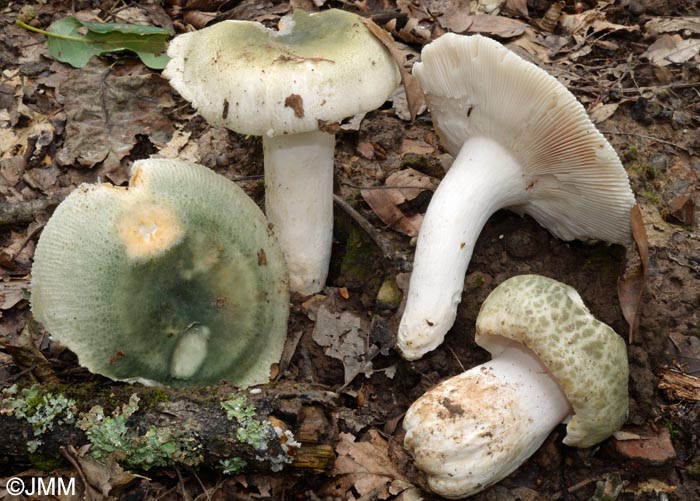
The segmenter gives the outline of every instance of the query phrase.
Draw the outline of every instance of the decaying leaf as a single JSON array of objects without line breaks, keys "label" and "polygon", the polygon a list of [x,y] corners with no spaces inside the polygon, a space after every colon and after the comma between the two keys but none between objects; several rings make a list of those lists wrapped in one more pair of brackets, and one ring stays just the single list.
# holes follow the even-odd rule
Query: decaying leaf
[{"label": "decaying leaf", "polygon": [[677,32],[685,32],[697,34],[700,34],[700,17],[682,16],[684,17],[677,17],[663,18],[661,17],[649,19],[644,26],[646,32],[653,35],[662,33]]},{"label": "decaying leaf", "polygon": [[666,34],[659,37],[641,56],[646,58],[654,65],[660,67],[666,66],[672,64],[681,64],[692,59],[700,54],[700,39],[684,39],[679,35],[670,35]]},{"label": "decaying leaf", "polygon": [[421,193],[426,190],[435,191],[437,184],[433,179],[413,169],[406,169],[390,175],[385,182],[386,189],[366,189],[360,190],[363,198],[382,221],[396,231],[412,237],[417,236],[423,219],[423,214],[405,215],[397,205],[416,198]]},{"label": "decaying leaf", "polygon": [[631,219],[632,233],[639,258],[639,264],[632,269],[627,271],[624,276],[618,280],[618,296],[623,315],[629,326],[628,341],[632,345],[638,322],[637,314],[640,306],[645,284],[649,258],[649,247],[647,236],[641,211],[637,204],[631,210]]},{"label": "decaying leaf", "polygon": [[62,450],[63,455],[82,473],[82,477],[87,481],[89,492],[85,492],[87,496],[93,499],[113,499],[109,494],[115,495],[113,491],[125,486],[137,478],[148,478],[124,470],[118,463],[114,455],[108,457],[106,464],[97,461],[87,454],[88,448],[84,447],[77,450],[71,445],[67,448]]},{"label": "decaying leaf", "polygon": [[606,120],[612,116],[616,112],[618,108],[620,103],[611,103],[607,104],[599,103],[589,110],[589,115],[593,123],[597,124],[602,122]]},{"label": "decaying leaf", "polygon": [[521,21],[505,17],[481,14],[477,14],[469,17],[469,24],[465,30],[460,33],[475,33],[499,37],[500,38],[512,38],[523,34],[528,25]]},{"label": "decaying leaf", "polygon": [[91,63],[64,84],[61,89],[65,96],[65,111],[67,116],[66,137],[64,146],[55,157],[59,165],[78,165],[90,168],[102,161],[109,172],[119,167],[121,159],[128,155],[140,136],[145,136],[156,146],[165,146],[173,132],[172,122],[163,114],[163,108],[173,106],[170,88],[166,81],[159,76],[149,72],[139,65],[129,65],[118,71],[93,58]]},{"label": "decaying leaf", "polygon": [[344,370],[344,384],[348,385],[359,373],[372,374],[372,364],[369,352],[369,338],[370,326],[367,320],[349,311],[338,311],[334,304],[334,300],[332,297],[323,301],[315,313],[316,322],[311,338],[320,346],[325,348],[324,352],[330,357],[340,360],[343,364]]},{"label": "decaying leaf", "polygon": [[[28,299],[28,293],[30,278],[26,275],[25,277],[9,278],[8,281],[0,281],[0,310],[8,310],[23,300]],[[0,312],[0,318],[2,315]]]},{"label": "decaying leaf", "polygon": [[[341,432],[336,450],[338,456],[332,473],[335,478],[325,494],[333,496],[341,496],[342,499],[364,501],[394,499],[400,501],[417,501],[421,499],[420,491],[398,470],[389,454],[389,443],[374,429],[370,429],[369,434],[369,441],[357,442],[353,435]],[[352,495],[353,488],[360,497]]]},{"label": "decaying leaf", "polygon": [[376,38],[382,42],[389,51],[396,61],[400,70],[407,101],[412,121],[416,117],[420,109],[424,104],[423,94],[417,81],[404,65],[404,61],[406,56],[405,52],[398,48],[394,40],[389,33],[380,27],[370,19],[361,17],[363,22]]}]

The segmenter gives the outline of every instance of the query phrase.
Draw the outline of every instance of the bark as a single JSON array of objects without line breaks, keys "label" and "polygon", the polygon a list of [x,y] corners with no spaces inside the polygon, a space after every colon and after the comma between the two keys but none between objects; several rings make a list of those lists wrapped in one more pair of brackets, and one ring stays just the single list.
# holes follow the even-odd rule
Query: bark
[{"label": "bark", "polygon": [[[201,465],[222,469],[220,461],[235,457],[246,461],[245,470],[261,471],[276,470],[274,458],[283,457],[287,448],[293,462],[282,466],[327,472],[332,466],[338,431],[331,414],[337,403],[338,395],[319,386],[295,383],[279,383],[262,386],[255,390],[240,390],[227,386],[188,391],[138,386],[117,385],[95,388],[95,382],[62,387],[58,386],[45,390],[74,399],[79,413],[84,415],[95,405],[103,406],[106,416],[128,402],[132,394],[137,394],[140,400],[138,409],[126,422],[126,429],[141,435],[153,427],[159,430],[172,430],[185,433],[200,444]],[[71,446],[77,449],[90,442],[88,435],[76,424],[60,424],[55,420],[51,429],[37,438],[29,421],[10,414],[9,400],[4,400],[0,414],[0,436],[5,437],[0,443],[0,462],[14,466],[31,464],[36,455],[28,452],[28,441],[38,438],[43,442],[36,452],[43,457],[57,457],[61,449]],[[239,430],[244,425],[236,419],[229,419],[220,402],[229,399],[232,395],[245,396],[248,405],[255,408],[254,419],[259,422],[270,422],[273,426],[293,432],[293,440],[300,442],[301,447],[289,447],[290,436],[275,437],[268,441],[266,450],[257,449],[239,437]],[[129,465],[130,458],[122,455],[118,460]],[[179,464],[176,459],[169,467]]]}]

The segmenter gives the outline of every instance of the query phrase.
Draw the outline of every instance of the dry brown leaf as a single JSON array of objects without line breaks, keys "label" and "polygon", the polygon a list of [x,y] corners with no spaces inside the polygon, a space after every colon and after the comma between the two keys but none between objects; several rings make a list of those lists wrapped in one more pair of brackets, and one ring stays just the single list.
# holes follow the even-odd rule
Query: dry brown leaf
[{"label": "dry brown leaf", "polygon": [[625,273],[618,281],[618,295],[623,315],[629,326],[628,341],[631,345],[633,343],[638,321],[637,314],[640,306],[645,284],[649,258],[649,246],[643,218],[639,205],[635,205],[631,210],[631,221],[632,233],[639,258],[639,265]]},{"label": "dry brown leaf", "polygon": [[437,182],[430,177],[412,168],[408,168],[394,173],[387,177],[385,184],[390,189],[384,190],[388,195],[397,205],[405,202],[413,200],[426,190],[434,191],[437,187]]},{"label": "dry brown leaf", "polygon": [[412,120],[414,120],[424,102],[423,93],[417,81],[404,65],[405,52],[399,49],[391,35],[385,30],[368,18],[361,17],[361,19],[373,35],[382,42],[389,51],[396,61],[400,71],[403,85],[405,89],[408,105]]},{"label": "dry brown leaf", "polygon": [[589,110],[589,116],[592,122],[596,124],[600,123],[606,120],[612,116],[616,112],[618,108],[620,103],[610,103],[608,104],[598,103]]},{"label": "dry brown leaf", "polygon": [[529,15],[527,3],[527,0],[506,0],[503,6],[503,11],[507,12],[522,16],[527,19]]},{"label": "dry brown leaf", "polygon": [[[389,454],[389,443],[374,429],[370,429],[369,434],[370,441],[357,442],[353,435],[346,433],[341,433],[336,447],[337,457],[332,474],[336,477],[323,494],[362,501],[393,499],[409,501],[422,499],[420,492],[396,467]],[[353,487],[359,496],[358,498],[351,494]]]},{"label": "dry brown leaf", "polygon": [[311,338],[320,346],[324,347],[324,353],[330,357],[340,360],[343,364],[344,370],[344,385],[350,383],[358,374],[363,373],[368,375],[372,373],[372,363],[368,354],[368,340],[370,329],[369,321],[348,311],[339,311],[336,307],[336,298],[332,297],[325,300],[319,307],[316,313],[316,322]]},{"label": "dry brown leaf", "polygon": [[436,148],[432,145],[431,145],[426,142],[421,140],[409,139],[405,138],[402,142],[400,152],[401,155],[409,154],[424,155],[434,155]]},{"label": "dry brown leaf", "polygon": [[476,33],[494,36],[501,38],[512,38],[523,34],[528,26],[527,24],[521,21],[500,16],[479,14],[470,16],[470,24],[464,33]]},{"label": "dry brown leaf", "polygon": [[700,34],[700,17],[693,17],[688,16],[684,17],[658,18],[649,19],[644,26],[646,33],[653,35],[672,32],[685,32],[697,34]]},{"label": "dry brown leaf", "polygon": [[579,41],[583,40],[587,36],[603,31],[615,32],[616,31],[626,31],[630,32],[639,31],[639,25],[625,25],[612,23],[607,21],[605,13],[600,8],[596,8],[577,14],[562,14],[559,18],[559,24],[563,31],[572,35]]},{"label": "dry brown leaf", "polygon": [[692,59],[700,54],[700,39],[689,39],[685,40],[679,35],[670,35],[666,34],[658,38],[641,56],[648,59],[654,65],[660,67],[666,66],[672,64],[681,64]]},{"label": "dry brown leaf", "polygon": [[63,450],[64,455],[75,467],[79,468],[82,475],[89,485],[92,490],[91,495],[93,500],[102,499],[114,499],[112,490],[125,486],[138,478],[148,478],[124,470],[118,463],[114,456],[110,456],[104,464],[94,459],[86,453],[89,448],[83,448],[76,450],[72,445]]},{"label": "dry brown leaf", "polygon": [[423,214],[406,215],[397,206],[403,203],[414,199],[425,190],[434,190],[437,184],[433,179],[413,169],[406,169],[390,175],[385,182],[387,189],[366,189],[360,190],[363,198],[377,215],[386,225],[399,232],[412,237],[417,236],[423,219]]},{"label": "dry brown leaf", "polygon": [[217,12],[189,11],[187,11],[183,16],[185,22],[189,24],[198,29],[201,29],[205,27],[218,16]]},{"label": "dry brown leaf", "polygon": [[13,307],[25,298],[27,300],[30,280],[29,276],[18,278],[9,278],[9,281],[0,281],[0,310],[7,310]]},{"label": "dry brown leaf", "polygon": [[65,110],[67,118],[65,146],[55,155],[58,165],[78,165],[90,168],[103,161],[108,173],[119,168],[121,159],[129,154],[132,148],[137,142],[137,136],[147,136],[152,143],[158,146],[165,146],[173,132],[173,125],[162,109],[174,105],[169,85],[163,78],[138,64],[116,70],[105,64],[95,57],[83,70],[75,70],[74,77],[67,80],[60,89],[65,96]]}]

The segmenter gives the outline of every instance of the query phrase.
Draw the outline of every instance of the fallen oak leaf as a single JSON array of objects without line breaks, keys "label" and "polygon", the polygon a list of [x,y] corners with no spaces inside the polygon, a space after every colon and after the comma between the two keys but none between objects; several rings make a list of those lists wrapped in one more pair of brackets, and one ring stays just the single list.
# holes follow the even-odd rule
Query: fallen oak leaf
[{"label": "fallen oak leaf", "polygon": [[[340,433],[336,450],[337,456],[332,474],[336,478],[332,485],[330,494],[341,495],[345,499],[356,499],[360,501],[395,499],[406,501],[422,499],[419,491],[399,470],[394,464],[389,454],[389,443],[374,429],[370,429],[369,434],[369,441],[357,442],[353,435],[346,433]],[[354,497],[350,493],[352,487],[359,494],[359,498]]]},{"label": "fallen oak leaf", "polygon": [[629,326],[628,340],[629,344],[633,343],[638,321],[637,313],[638,313],[646,280],[649,258],[649,247],[648,240],[641,211],[639,205],[635,205],[631,210],[631,221],[632,233],[639,258],[639,265],[628,272],[618,280],[618,296],[623,315]]},{"label": "fallen oak leaf", "polygon": [[424,103],[423,93],[417,81],[404,65],[405,54],[397,48],[395,41],[388,32],[379,26],[370,19],[361,17],[361,19],[370,32],[384,45],[396,61],[400,71],[408,105],[412,120],[414,120]]},{"label": "fallen oak leaf", "polygon": [[150,68],[157,69],[163,69],[169,60],[168,56],[164,53],[166,40],[173,33],[169,30],[157,27],[123,23],[101,23],[82,21],[74,17],[66,17],[54,22],[47,31],[36,28],[18,20],[16,24],[25,29],[47,36],[48,49],[56,59],[77,68],[82,68],[86,66],[91,57],[125,51],[130,51],[136,54],[143,63]]}]

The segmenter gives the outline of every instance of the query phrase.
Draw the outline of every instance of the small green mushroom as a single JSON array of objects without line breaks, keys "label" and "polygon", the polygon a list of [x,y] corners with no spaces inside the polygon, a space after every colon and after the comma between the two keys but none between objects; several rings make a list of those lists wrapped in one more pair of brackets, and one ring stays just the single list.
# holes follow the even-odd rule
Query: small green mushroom
[{"label": "small green mushroom", "polygon": [[81,185],[57,209],[41,235],[35,254],[31,287],[32,312],[54,338],[76,353],[82,366],[113,379],[162,384],[179,387],[214,384],[223,378],[242,386],[268,381],[270,366],[279,361],[285,339],[288,314],[288,279],[283,255],[260,209],[232,182],[200,165],[174,160],[142,160],[135,163],[128,189],[109,185]]}]

